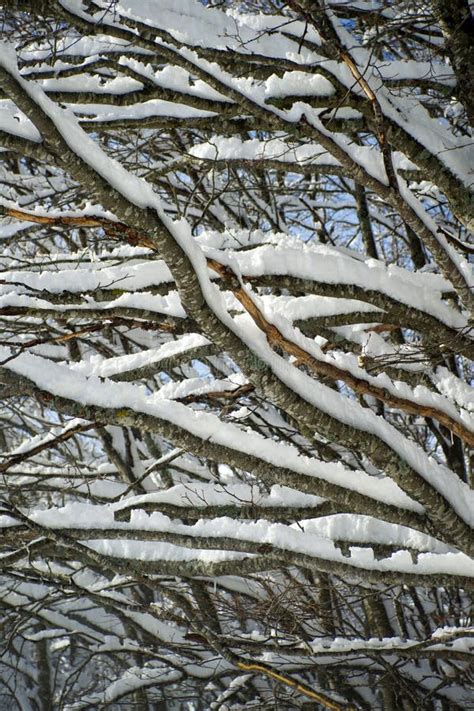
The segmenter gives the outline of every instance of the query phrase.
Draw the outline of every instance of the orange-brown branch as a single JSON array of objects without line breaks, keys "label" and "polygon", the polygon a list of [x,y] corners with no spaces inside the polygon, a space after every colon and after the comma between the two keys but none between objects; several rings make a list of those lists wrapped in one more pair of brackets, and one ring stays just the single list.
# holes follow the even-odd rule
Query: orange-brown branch
[{"label": "orange-brown branch", "polygon": [[[295,343],[284,336],[277,327],[267,321],[262,314],[251,297],[241,285],[232,289],[234,294],[262,331],[266,334],[269,344],[296,358],[299,364],[304,365],[311,371],[319,375],[343,382],[359,394],[372,396],[390,406],[399,408],[410,414],[426,417],[434,418],[463,440],[470,446],[474,446],[474,433],[442,411],[433,407],[421,405],[407,399],[395,396],[387,390],[369,383],[334,365],[317,359]],[[235,281],[235,277],[228,268],[213,260],[208,260],[209,266],[223,277]]]},{"label": "orange-brown branch", "polygon": [[[269,344],[273,347],[278,347],[288,355],[295,357],[299,364],[304,365],[315,374],[344,382],[358,394],[371,396],[391,407],[399,408],[408,414],[435,419],[471,447],[474,447],[474,433],[465,426],[437,408],[419,404],[393,394],[383,388],[374,385],[334,365],[317,359],[295,343],[286,338],[273,324],[268,323],[248,293],[241,285],[233,272],[227,267],[212,259],[207,259],[208,266],[221,276],[231,290],[262,331],[266,334]],[[84,227],[101,227],[110,237],[123,238],[129,243],[149,248],[156,251],[156,247],[150,239],[124,223],[112,221],[101,217],[83,216],[42,216],[11,208],[4,208],[4,214],[14,218],[45,224]]]}]

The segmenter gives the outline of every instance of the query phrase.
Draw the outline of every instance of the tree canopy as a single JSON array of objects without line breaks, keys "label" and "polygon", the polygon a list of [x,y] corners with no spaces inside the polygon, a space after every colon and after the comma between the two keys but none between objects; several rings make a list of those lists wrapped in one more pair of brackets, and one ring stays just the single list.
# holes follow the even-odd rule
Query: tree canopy
[{"label": "tree canopy", "polygon": [[473,311],[474,20],[468,0],[318,0],[201,2],[194,0],[11,0],[0,3],[0,325],[1,615],[0,704],[25,711],[104,709],[176,710],[311,709],[449,710],[467,708],[472,696],[473,633],[469,592],[474,588],[472,462],[474,435],[472,383]]}]

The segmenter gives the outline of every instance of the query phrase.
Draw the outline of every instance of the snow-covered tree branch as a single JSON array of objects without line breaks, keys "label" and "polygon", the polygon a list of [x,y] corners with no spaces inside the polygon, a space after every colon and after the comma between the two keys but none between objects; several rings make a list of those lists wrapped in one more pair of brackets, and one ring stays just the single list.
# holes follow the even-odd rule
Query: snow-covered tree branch
[{"label": "snow-covered tree branch", "polygon": [[12,0],[1,3],[0,90],[0,242],[1,527],[0,592],[5,639],[0,660],[1,699],[22,709],[163,708],[178,709],[458,709],[469,703],[473,641],[469,602],[474,585],[472,463],[473,255],[472,23],[470,4],[460,0],[449,16],[441,2],[302,0],[203,3],[197,0]]}]

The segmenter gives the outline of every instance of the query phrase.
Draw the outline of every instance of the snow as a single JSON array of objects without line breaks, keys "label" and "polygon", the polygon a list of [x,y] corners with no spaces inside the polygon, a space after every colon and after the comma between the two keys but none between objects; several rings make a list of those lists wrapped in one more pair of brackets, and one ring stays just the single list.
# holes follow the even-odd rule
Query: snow
[{"label": "snow", "polygon": [[451,398],[469,412],[474,412],[474,391],[469,385],[458,378],[447,369],[443,367],[438,367],[434,377],[434,382],[437,388],[447,397]]},{"label": "snow", "polygon": [[[167,295],[163,296],[151,294],[144,292],[140,293],[125,293],[110,301],[101,307],[104,309],[111,308],[128,308],[158,313],[177,318],[185,318],[186,314],[182,306],[177,291],[170,291]],[[93,308],[97,308],[96,303]]]},{"label": "snow", "polygon": [[[71,64],[64,60],[64,56],[72,58],[79,57],[85,58],[84,64],[97,60],[102,54],[109,53],[116,54],[120,57],[129,46],[127,39],[113,38],[106,34],[98,32],[92,36],[75,37],[72,43],[68,37],[58,38],[55,47],[55,55],[62,55],[59,60],[58,69],[76,66],[75,61]],[[43,62],[51,58],[53,53],[49,43],[44,42],[29,50],[22,51],[22,58],[27,62],[35,62],[34,71],[41,71]],[[137,46],[134,50],[134,54],[142,54],[144,59],[154,54]],[[50,71],[50,64],[44,64],[43,67]],[[74,12],[74,6],[70,2],[70,9]],[[62,3],[65,8],[67,5]]]},{"label": "snow", "polygon": [[58,77],[43,79],[38,82],[45,92],[70,92],[72,97],[75,91],[107,94],[118,96],[124,95],[131,91],[137,91],[141,90],[143,86],[141,82],[130,77],[115,77],[104,83],[99,76],[83,73],[79,76],[74,76]]},{"label": "snow", "polygon": [[365,290],[377,291],[390,297],[409,307],[414,307],[437,318],[451,328],[464,328],[468,325],[466,317],[443,302],[439,289],[445,282],[438,281],[436,275],[414,273],[393,265],[388,266],[374,259],[368,259],[363,262],[352,258],[338,250],[324,245],[301,245],[297,248],[286,246],[285,240],[276,245],[263,245],[250,250],[225,252],[209,249],[205,250],[208,256],[232,267],[239,273],[249,277],[265,275],[284,275],[321,283],[353,285]]},{"label": "snow", "polygon": [[355,544],[374,544],[391,545],[395,547],[408,548],[423,552],[446,553],[450,551],[449,547],[439,542],[427,535],[402,526],[383,522],[371,517],[352,514],[339,514],[301,522],[305,532],[312,533],[337,541],[349,541]]},{"label": "snow", "polygon": [[[367,640],[359,639],[347,639],[340,637],[320,639],[319,638],[310,641],[309,644],[313,654],[340,654],[355,653],[366,650],[383,651],[389,654],[398,650],[406,650],[411,647],[415,647],[421,643],[416,639],[402,639],[398,637],[381,638],[372,638]],[[453,628],[447,628],[446,632],[443,630],[436,630],[431,636],[431,644],[429,639],[425,640],[425,644],[429,644],[429,648],[434,651],[435,650],[446,648],[443,644],[436,644],[436,638],[441,637],[444,642],[449,642],[450,636],[459,633],[466,635],[463,639],[453,639],[453,644],[452,649],[459,649],[465,651],[471,651],[474,641],[468,637],[469,631],[464,628],[453,632]]]},{"label": "snow", "polygon": [[[194,336],[187,342],[186,337],[171,344],[106,361],[90,358],[66,368],[22,353],[7,367],[35,380],[38,385],[56,394],[100,407],[125,408],[171,422],[195,434],[232,448],[241,447],[275,466],[286,466],[306,475],[317,476],[350,487],[371,496],[419,510],[392,482],[345,470],[341,465],[316,463],[298,455],[292,447],[276,443],[203,412],[192,412],[172,399],[191,393],[204,393],[210,388],[229,388],[229,383],[196,378],[180,385],[169,383],[151,396],[138,386],[118,386],[100,379],[139,368],[208,343],[204,337]],[[170,222],[151,187],[104,154],[92,138],[85,136],[71,110],[56,106],[36,84],[25,82],[14,68],[11,53],[6,52],[1,61],[53,121],[70,147],[136,206],[153,208],[194,264],[207,304],[223,323],[257,353],[279,378],[307,400],[351,425],[373,433],[388,444],[454,505],[455,509],[468,519],[469,505],[462,502],[466,488],[415,446],[405,442],[387,423],[306,376],[273,353],[245,314],[231,318],[228,313],[230,305],[211,283],[203,251],[192,238],[186,222]],[[433,316],[452,328],[466,328],[466,317],[443,302],[441,281],[433,275],[412,274],[396,267],[386,267],[375,260],[360,261],[329,247],[293,248],[282,242],[279,246],[265,245],[251,250],[227,252],[205,248],[206,256],[215,257],[245,276],[282,275],[373,290]],[[22,280],[26,288],[43,289],[55,294],[67,289],[78,294],[118,283],[121,290],[146,288],[172,279],[165,263],[155,262],[123,267],[54,272],[11,272],[6,277],[12,281]],[[154,3],[123,0],[121,7],[126,16],[143,18],[173,34],[176,39],[199,45],[208,34],[209,22],[221,39],[216,43],[233,41],[229,27],[235,26],[235,17],[182,0],[172,4],[164,3],[158,16]],[[316,143],[294,148],[281,138],[263,140],[219,139],[192,147],[191,155],[208,160],[256,160],[265,159],[338,165],[337,161]],[[332,300],[319,297],[292,299],[265,297],[258,300],[266,316],[284,330],[291,320],[357,311],[375,311],[366,303],[337,299],[337,312]],[[352,356],[341,354],[325,356],[315,343],[310,345],[313,354],[396,394],[421,404],[442,407],[453,417],[467,421],[465,414],[460,415],[447,399],[420,386],[414,390],[383,375],[367,378]],[[271,76],[259,90],[242,80],[238,86],[244,92],[255,88],[254,96],[261,100],[289,94],[326,96],[333,92],[332,86],[323,76],[289,71],[282,77]],[[154,99],[138,106],[106,108],[89,105],[87,110],[96,113],[100,120],[149,117],[154,115],[203,116],[214,114]],[[174,290],[164,297],[145,293],[123,293],[106,304],[93,304],[94,308],[127,308],[144,309],[181,318],[186,315]],[[249,43],[270,56],[290,56],[294,43],[288,38],[276,49],[261,32],[263,19],[241,18],[243,47]],[[129,91],[141,85],[134,79],[115,79],[103,88],[91,77],[86,81],[78,78],[43,80],[43,89],[70,90],[81,84],[81,90]],[[358,163],[383,182],[385,178],[379,156],[369,147],[346,144],[341,136],[336,142]],[[176,67],[145,75],[160,85],[184,90],[189,74]],[[385,77],[389,71],[402,78],[421,78],[428,68],[416,63],[391,63],[384,67]],[[467,393],[450,377],[438,377],[438,388],[473,409]],[[12,133],[18,122],[21,136],[33,135],[21,114],[12,124],[10,108],[2,109],[0,125]],[[446,143],[444,130],[427,120],[421,126],[437,137],[439,150],[466,148],[465,142]],[[13,296],[4,291],[1,304],[43,307],[48,303],[26,294]],[[295,121],[308,107],[297,101],[285,118]],[[441,158],[461,176],[463,169],[457,158]],[[189,91],[205,96],[213,95],[203,82]],[[427,218],[408,192],[404,197],[426,222]],[[323,135],[327,134],[314,111],[309,118]],[[388,115],[399,100],[383,98]],[[338,69],[338,80],[348,83],[349,72]],[[403,119],[410,120],[411,105],[404,102]],[[192,18],[192,25],[176,24],[183,15]],[[78,3],[62,1],[64,6],[77,12]],[[299,341],[309,348],[308,338]],[[75,308],[87,310],[91,303]]]},{"label": "snow", "polygon": [[[396,525],[379,522],[368,517],[338,516],[324,518],[291,526],[262,520],[254,522],[239,522],[232,518],[224,517],[200,520],[191,526],[172,521],[161,513],[146,514],[138,510],[133,511],[130,524],[113,521],[113,509],[72,503],[63,509],[35,512],[32,517],[37,523],[50,527],[63,526],[67,529],[73,519],[75,527],[84,529],[98,527],[102,535],[86,543],[93,550],[103,555],[147,561],[216,561],[242,558],[244,554],[239,552],[239,542],[245,550],[245,542],[271,545],[276,551],[291,552],[368,570],[420,574],[457,575],[474,578],[474,562],[467,555],[448,548],[424,535]],[[397,550],[388,557],[375,559],[372,549],[358,546],[358,542],[386,543],[404,546],[420,551],[415,562],[408,550]],[[127,539],[127,533],[135,530],[176,534],[176,544],[153,541]],[[349,557],[344,556],[335,543],[340,537],[351,542]],[[235,550],[219,549],[218,539],[230,539],[235,541]],[[193,548],[180,547],[180,536],[197,537]],[[107,538],[107,529],[123,531],[124,539],[112,540]],[[200,538],[217,540],[215,549],[207,543],[202,550],[199,544]]]},{"label": "snow", "polygon": [[39,446],[50,442],[60,435],[65,434],[69,431],[79,426],[86,424],[85,420],[78,418],[73,418],[64,426],[52,427],[49,432],[45,435],[42,434],[31,437],[25,440],[17,447],[8,453],[8,457],[16,456],[27,452]]},{"label": "snow", "polygon": [[[148,91],[154,86],[182,93],[184,98],[190,98],[194,97],[220,101],[226,101],[224,97],[201,80],[190,82],[189,72],[179,66],[167,66],[162,69],[155,71],[150,64],[146,65],[130,57],[123,55],[118,58],[118,65],[133,71],[134,77],[126,76],[117,76],[107,81],[92,74],[83,73],[79,76],[72,76],[48,78],[39,81],[39,85],[47,92],[59,92],[70,93],[73,102],[75,92],[97,94],[101,94],[101,100],[97,110],[103,105],[104,98],[110,97],[110,104],[114,105],[114,96],[126,96],[129,92],[142,91],[145,99]],[[91,104],[80,105],[75,102],[71,106],[81,112],[85,112],[93,102],[94,96],[91,96]]]},{"label": "snow", "polygon": [[290,322],[294,320],[323,317],[327,315],[369,311],[379,311],[364,302],[360,309],[349,300],[307,296],[299,298],[293,297],[262,296],[257,298],[262,312],[270,323],[274,323],[284,335],[298,343],[318,361],[340,368],[344,373],[353,375],[361,381],[385,390],[396,398],[403,398],[421,407],[431,407],[444,412],[455,420],[465,425],[467,429],[474,431],[474,419],[466,412],[459,412],[450,399],[439,395],[422,384],[413,388],[401,381],[393,381],[385,372],[375,376],[370,375],[361,367],[357,355],[334,352],[326,355],[314,340],[294,333]]},{"label": "snow", "polygon": [[[446,468],[438,464],[428,457],[420,447],[409,441],[390,425],[374,414],[323,385],[315,381],[304,373],[294,368],[271,349],[264,334],[257,327],[249,315],[238,316],[231,321],[226,311],[219,290],[209,280],[204,256],[192,239],[186,222],[182,220],[174,224],[173,234],[189,258],[198,277],[203,294],[208,304],[221,321],[229,326],[273,372],[276,376],[302,398],[333,417],[357,429],[370,432],[379,438],[394,451],[416,472],[420,475],[444,496],[465,521],[474,521],[473,492]],[[300,259],[300,269],[307,268],[307,263]],[[339,267],[335,265],[335,269],[339,272]]]},{"label": "snow", "polygon": [[455,86],[456,82],[455,76],[450,66],[444,63],[430,62],[415,60],[389,60],[391,61],[377,62],[374,63],[374,72],[382,76],[384,81],[397,80],[425,80],[443,84],[451,87]]},{"label": "snow", "polygon": [[[59,294],[65,291],[78,294],[95,291],[99,289],[109,290],[112,297],[114,290],[125,291],[130,290],[137,291],[173,281],[171,273],[164,261],[158,259],[151,261],[140,261],[134,265],[128,262],[124,265],[112,266],[105,266],[95,263],[83,263],[82,268],[66,269],[65,267],[56,272],[54,264],[39,271],[3,271],[2,279],[8,287],[8,281],[23,284],[26,289],[44,291],[53,294]],[[8,290],[3,286],[3,292]]]},{"label": "snow", "polygon": [[[145,387],[122,383],[104,382],[96,376],[87,377],[65,366],[49,362],[39,357],[26,353],[22,353],[6,364],[8,369],[33,381],[41,388],[55,395],[74,400],[80,404],[119,410],[126,408],[136,413],[148,414],[157,419],[158,429],[160,420],[169,422],[202,439],[211,441],[234,450],[246,452],[276,467],[287,468],[306,476],[320,478],[385,502],[420,512],[421,507],[404,494],[391,479],[372,477],[361,471],[357,472],[347,469],[341,463],[324,463],[299,455],[296,448],[267,439],[256,433],[243,430],[234,424],[223,422],[211,413],[190,410],[187,406],[177,402],[161,399],[156,394],[148,395]],[[0,360],[4,360],[10,356],[9,349],[0,346]],[[360,424],[360,417],[354,414],[354,420]],[[311,379],[312,391],[317,384]]]},{"label": "snow", "polygon": [[298,491],[285,486],[273,485],[268,494],[261,491],[257,485],[239,484],[217,485],[213,483],[201,483],[197,484],[178,484],[166,490],[128,498],[113,506],[113,511],[120,511],[121,509],[138,508],[143,504],[171,504],[177,506],[200,508],[204,509],[203,514],[207,506],[246,505],[252,504],[261,507],[311,507],[320,505],[324,500],[320,497]]},{"label": "snow", "polygon": [[185,95],[218,101],[227,101],[224,96],[201,80],[193,78],[191,83],[191,76],[187,70],[181,67],[173,65],[168,65],[161,69],[154,71],[150,65],[145,66],[140,62],[123,55],[118,62],[122,65],[131,68],[138,74],[150,81],[157,86],[177,92],[181,92]]},{"label": "snow", "polygon": [[179,104],[168,101],[156,99],[152,99],[142,103],[133,105],[129,107],[112,106],[100,104],[74,104],[74,111],[83,115],[93,114],[95,117],[82,122],[86,125],[92,125],[97,121],[120,121],[150,119],[154,117],[185,118],[207,118],[217,116],[216,112],[208,111],[192,107],[185,104]]},{"label": "snow", "polygon": [[[472,291],[474,288],[474,274],[472,266],[465,257],[460,254],[448,241],[438,228],[436,222],[427,212],[406,185],[404,181],[400,181],[400,192],[406,202],[423,222],[435,238],[440,244],[444,252],[448,254],[451,261],[457,268],[468,288]],[[471,167],[467,173],[469,180],[468,185],[471,186]],[[471,157],[474,161],[474,148],[471,140]],[[463,157],[465,156],[469,159],[467,150],[462,152]],[[450,159],[455,160],[454,150]]]},{"label": "snow", "polygon": [[85,375],[106,378],[140,368],[167,360],[205,346],[209,344],[209,340],[198,334],[189,333],[184,335],[173,341],[168,342],[156,348],[144,350],[136,353],[104,359],[99,355],[93,356],[87,360],[70,364],[71,369]]},{"label": "snow", "polygon": [[388,447],[399,455],[414,471],[428,482],[449,501],[457,513],[467,522],[474,522],[474,505],[473,492],[452,472],[432,459],[417,445],[406,438],[385,420],[366,408],[362,408],[359,404],[343,396],[297,369],[274,352],[269,346],[263,333],[258,330],[250,316],[242,315],[234,319],[241,324],[241,331],[245,332],[254,351],[263,362],[268,364],[275,375],[308,403],[346,424],[358,430],[374,434]]},{"label": "snow", "polygon": [[[19,221],[20,222],[16,221],[9,224],[4,223],[0,224],[0,239],[8,238],[24,230],[29,227],[31,223]],[[3,200],[0,200],[0,204],[2,204]]]},{"label": "snow", "polygon": [[[242,316],[232,319],[228,313],[221,294],[209,278],[205,256],[192,237],[188,223],[184,219],[174,222],[168,218],[150,184],[126,171],[122,165],[105,154],[97,144],[82,131],[73,115],[66,109],[59,109],[38,87],[22,79],[12,64],[12,58],[5,55],[0,60],[14,74],[23,87],[51,118],[67,143],[85,161],[133,204],[139,207],[153,207],[163,225],[172,235],[192,264],[208,307],[228,329],[237,335],[263,362],[268,364],[275,375],[309,403],[353,427],[371,432],[393,449],[417,472],[443,494],[465,520],[473,520],[474,507],[469,503],[467,488],[449,470],[435,463],[416,445],[408,441],[386,422],[299,371],[273,352],[262,333],[248,317]],[[427,291],[411,282],[407,272],[402,280],[403,288],[390,289],[391,281],[385,277],[390,270],[380,269],[376,260],[365,264],[352,260],[347,264],[338,254],[338,259],[326,255],[324,268],[325,278],[332,279],[335,283],[353,280],[355,271],[361,286],[380,289],[396,295],[403,303],[414,304],[431,313],[432,307]],[[270,255],[270,265],[265,264],[265,273],[287,273],[291,256],[298,276],[315,273],[307,267],[322,268],[317,259],[311,264],[310,253],[286,251],[284,255],[266,247],[254,249],[249,260],[249,252],[238,253],[239,271],[246,267],[253,274],[264,271],[262,262],[266,255]],[[439,302],[434,313],[451,326],[462,328],[466,325],[463,317]],[[203,426],[204,419],[198,420],[198,413],[193,413],[193,422],[202,437],[214,437],[214,428],[223,431],[222,423],[211,426],[211,432]],[[85,392],[79,393],[78,382],[68,376],[65,380],[70,396],[84,402]],[[139,409],[145,392],[136,390],[128,402]],[[112,405],[110,398],[104,393],[95,404]],[[25,374],[39,377],[29,362]],[[119,397],[116,407],[124,407],[124,402]],[[131,297],[126,296],[115,301],[122,303]],[[99,393],[97,382],[93,388],[97,397]],[[12,368],[18,368],[20,360],[16,359]],[[370,481],[369,490],[375,485],[372,477]],[[199,413],[199,417],[210,417],[205,413]],[[160,298],[160,304],[167,300]]]},{"label": "snow", "polygon": [[[441,412],[472,432],[474,401],[461,358],[458,377],[445,367],[425,362],[403,366],[413,376],[404,383],[384,373],[367,373],[357,355],[409,358],[418,349],[414,338],[400,349],[370,327],[388,319],[372,292],[409,310],[414,308],[469,340],[469,316],[454,305],[452,284],[439,274],[409,271],[340,247],[302,244],[300,239],[282,233],[237,229],[229,209],[209,207],[223,231],[189,227],[200,214],[192,205],[185,220],[172,221],[173,207],[160,202],[158,188],[125,169],[127,147],[101,149],[99,121],[153,125],[154,116],[182,118],[186,130],[199,118],[251,115],[251,105],[289,130],[206,137],[193,133],[181,165],[171,150],[135,172],[160,171],[175,189],[191,165],[218,189],[222,160],[251,171],[262,162],[287,174],[286,188],[303,173],[351,176],[357,164],[386,186],[379,147],[359,144],[337,132],[310,103],[334,105],[335,88],[362,94],[349,70],[319,55],[320,36],[301,20],[206,7],[196,0],[98,0],[96,4],[59,0],[62,6],[94,23],[128,32],[128,40],[100,34],[58,37],[54,49],[39,39],[20,49],[23,80],[7,47],[0,61],[51,119],[71,149],[129,202],[128,216],[145,209],[168,234],[159,254],[130,246],[63,253],[61,246],[29,258],[47,231],[26,221],[0,226],[5,246],[0,288],[0,307],[16,307],[20,316],[4,315],[5,323],[21,329],[13,350],[0,346],[0,373],[8,384],[20,376],[51,397],[40,411],[28,397],[31,411],[19,435],[16,409],[5,457],[24,455],[88,419],[59,420],[54,412],[73,410],[105,425],[113,448],[140,483],[132,487],[118,460],[105,453],[95,433],[77,439],[70,452],[41,453],[9,468],[4,479],[35,535],[67,540],[69,563],[42,557],[41,547],[33,548],[22,516],[0,514],[0,525],[10,543],[18,533],[18,550],[2,555],[2,566],[35,564],[35,584],[16,577],[14,589],[2,579],[0,597],[6,605],[29,612],[45,630],[27,624],[20,629],[27,650],[44,639],[63,667],[71,637],[78,635],[91,657],[118,655],[117,672],[64,708],[75,709],[119,704],[130,691],[167,685],[172,690],[187,677],[211,683],[224,673],[226,690],[218,703],[249,679],[189,637],[166,596],[166,591],[184,592],[183,574],[215,585],[213,596],[239,594],[244,615],[246,596],[266,605],[287,586],[282,567],[307,585],[299,568],[329,571],[349,585],[355,579],[370,591],[371,581],[413,582],[430,615],[431,596],[421,586],[473,584],[474,564],[436,524],[437,511],[426,511],[416,485],[426,482],[446,500],[441,514],[474,522],[474,498],[455,473],[442,464],[441,447],[430,440],[423,449],[390,423],[397,413],[389,407],[381,418],[345,391],[326,386],[276,350],[208,264],[211,258],[233,269],[246,293],[271,325],[314,358],[391,395]],[[408,638],[364,638],[356,623],[346,637],[321,637],[317,619],[305,623],[306,641],[298,652],[297,634],[264,628],[265,620],[247,619],[245,639],[261,649],[254,659],[299,674],[306,664],[351,663],[376,670],[410,650],[473,653],[465,617],[424,637],[415,627],[416,612],[408,608]],[[472,147],[423,110],[415,83],[435,80],[443,87],[455,86],[453,69],[439,62],[379,61],[357,46],[350,49],[388,117],[432,152],[432,157],[469,186],[472,181]],[[98,205],[75,202],[75,185],[57,169],[39,165],[36,177],[25,168],[5,207],[26,207],[37,215],[118,218]],[[100,331],[79,341],[80,360],[72,361],[66,345],[27,346],[31,331],[57,322],[63,334],[68,320],[107,319],[113,309],[154,324],[152,330],[119,325],[108,342]],[[471,268],[444,239],[426,206],[445,197],[426,180],[417,184],[416,195],[400,180],[402,197],[469,281]],[[395,481],[370,463],[371,448],[359,454],[358,433],[376,436],[372,444],[395,454],[412,469],[411,498]],[[171,236],[191,262],[203,315],[180,298],[165,245]],[[355,227],[353,197],[338,193],[309,200],[319,219]],[[42,141],[39,131],[9,100],[0,100],[0,131],[25,140]],[[302,417],[316,429],[314,442],[271,404],[275,386],[287,386],[301,406]],[[198,55],[218,58],[228,49],[261,64],[263,80],[235,76]],[[327,448],[339,463],[321,461],[316,439],[325,440],[319,412],[351,427],[353,448],[332,439]],[[252,277],[289,277],[305,296],[272,295],[252,290]],[[385,250],[385,232],[404,239],[395,219],[373,193],[369,201]],[[350,344],[304,337],[294,322],[318,318]],[[374,502],[400,508],[400,520],[414,520],[412,528],[352,512],[356,493],[359,510],[373,511]],[[257,388],[241,401],[223,407],[205,397],[210,391],[230,391],[250,381]],[[137,571],[154,575],[159,602],[131,596]],[[137,47],[121,13],[154,27],[145,40],[157,53]],[[405,673],[412,682],[437,691],[438,680],[424,659]],[[176,338],[157,329],[163,317],[188,320],[178,325],[197,331]],[[293,141],[291,132],[300,119],[316,129],[306,142]],[[395,169],[415,170],[417,166],[403,154],[393,153]],[[63,575],[67,597],[57,597],[47,580]],[[222,626],[223,640],[239,639],[241,633],[227,618]],[[332,115],[348,121],[362,116],[355,108],[341,107]],[[89,569],[73,555],[76,546],[98,562]],[[193,108],[194,98],[215,102],[216,112]],[[198,452],[212,451],[211,462],[193,455],[193,436],[199,440]],[[298,198],[281,198],[274,210],[291,210]],[[275,58],[280,75],[265,73],[265,57]],[[316,296],[320,285],[331,285],[338,298]],[[135,106],[116,106],[128,93],[138,91]],[[264,573],[245,578],[245,565],[255,562]],[[75,92],[92,92],[89,104],[75,104]],[[348,159],[340,162],[323,147],[331,143]],[[319,495],[332,483],[334,509]],[[210,577],[220,563],[237,575]],[[434,386],[409,386],[418,372]],[[360,694],[369,709],[374,704],[361,679]],[[246,111],[227,110],[240,93]],[[371,12],[378,3],[359,1],[353,5]],[[288,99],[289,111],[271,105],[277,98]],[[11,667],[27,675],[28,667],[12,658]],[[8,198],[11,174],[0,174]],[[143,97],[178,95],[171,100],[139,100]],[[19,689],[15,693],[26,708],[31,700]],[[55,402],[55,396],[75,402],[75,408]],[[190,395],[203,396],[199,402],[177,402]],[[113,382],[142,378],[146,385]],[[106,574],[100,574],[100,554],[105,556]],[[346,298],[352,285],[361,300]],[[50,99],[71,100],[64,109]],[[128,638],[128,622],[140,643]],[[153,133],[144,130],[142,148]],[[95,77],[93,62],[104,63]],[[82,73],[64,78],[63,70]],[[200,364],[202,352],[214,354]],[[407,82],[400,90],[389,83]],[[354,41],[341,30],[343,42]],[[352,343],[355,355],[343,350]]]},{"label": "snow", "polygon": [[332,96],[335,92],[333,85],[324,77],[319,74],[310,74],[300,71],[285,72],[281,77],[273,75],[265,81],[265,91],[267,99],[289,96]]},{"label": "snow", "polygon": [[[440,122],[431,117],[415,93],[398,96],[383,84],[383,76],[392,71],[404,74],[403,63],[399,62],[393,68],[387,67],[385,71],[372,62],[372,52],[359,46],[355,48],[352,35],[338,22],[333,25],[358,66],[361,74],[375,95],[384,115],[405,131],[425,148],[442,164],[461,180],[469,190],[472,185],[472,166],[474,158],[474,147],[470,138],[457,138]],[[348,67],[343,64],[329,63],[324,66],[350,91],[363,94],[363,88],[358,85]],[[421,64],[415,72],[413,62],[408,70],[412,75],[418,73],[418,79],[427,70],[426,64]],[[445,72],[451,75],[450,68],[437,64],[433,70],[430,62],[430,73]]]},{"label": "snow", "polygon": [[52,304],[47,301],[36,296],[28,296],[11,292],[0,296],[0,308],[19,307],[19,308],[50,311],[66,314],[70,312],[87,314],[90,309],[106,312],[110,309],[129,309],[136,310],[138,318],[154,313],[176,318],[185,318],[186,314],[181,304],[177,292],[171,291],[165,296],[156,295],[148,293],[125,293],[107,302],[96,302],[92,299],[87,299],[87,303],[70,305],[66,304]]},{"label": "snow", "polygon": [[361,323],[368,319],[376,321],[377,315],[382,315],[385,311],[366,302],[336,297],[328,297],[310,294],[302,297],[283,295],[259,295],[259,302],[263,310],[269,317],[278,315],[278,318],[284,317],[288,322],[292,322],[310,319],[322,319],[333,316],[340,316],[347,315],[349,320],[350,316],[354,314],[360,315]]},{"label": "snow", "polygon": [[107,156],[91,137],[87,136],[81,128],[74,114],[68,108],[61,108],[50,99],[46,95],[39,85],[23,80],[16,67],[16,57],[3,42],[2,49],[8,50],[0,52],[0,65],[15,77],[23,89],[40,107],[51,120],[70,148],[75,153],[86,163],[91,166],[117,190],[126,187],[126,193],[131,202],[143,208],[156,202],[156,197],[151,186],[146,181],[134,176],[129,172],[118,162]]},{"label": "snow", "polygon": [[9,101],[0,101],[0,131],[24,139],[38,143],[42,140],[41,135],[34,125],[27,118],[22,112]]},{"label": "snow", "polygon": [[[226,49],[230,47],[241,53],[255,52],[272,57],[286,57],[300,63],[313,59],[316,55],[299,46],[299,40],[304,22],[292,23],[291,31],[296,35],[294,40],[279,34],[278,43],[263,30],[274,28],[275,18],[268,17],[263,21],[252,16],[232,13],[228,15],[217,9],[205,8],[199,3],[188,0],[163,0],[158,9],[154,0],[120,0],[120,15],[141,21],[153,27],[160,28],[180,43],[217,49]],[[102,11],[108,9],[108,3],[103,1],[95,3],[102,8],[97,15],[105,25],[107,18]],[[77,12],[77,4],[72,0],[60,0],[63,6]]]},{"label": "snow", "polygon": [[225,137],[215,136],[211,141],[193,146],[190,151],[190,155],[207,160],[252,160],[256,161],[265,160],[276,160],[283,163],[288,162],[303,163],[308,166],[321,164],[326,165],[340,165],[333,157],[319,145],[310,143],[292,147],[284,140],[277,138],[261,141],[257,139],[243,140],[237,137]]}]

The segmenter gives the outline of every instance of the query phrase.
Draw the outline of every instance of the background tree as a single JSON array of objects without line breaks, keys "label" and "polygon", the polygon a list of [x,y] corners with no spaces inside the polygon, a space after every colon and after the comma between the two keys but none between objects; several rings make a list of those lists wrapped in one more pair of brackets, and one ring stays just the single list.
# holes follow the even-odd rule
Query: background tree
[{"label": "background tree", "polygon": [[448,14],[442,2],[268,2],[202,4],[194,0],[54,0],[2,2],[0,137],[2,271],[0,281],[1,485],[3,649],[0,661],[1,703],[18,709],[319,709],[465,709],[472,698],[472,632],[469,593],[473,586],[472,423],[472,223],[473,18],[467,0],[456,0]]}]

